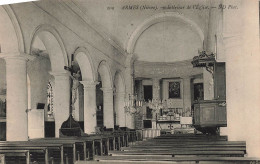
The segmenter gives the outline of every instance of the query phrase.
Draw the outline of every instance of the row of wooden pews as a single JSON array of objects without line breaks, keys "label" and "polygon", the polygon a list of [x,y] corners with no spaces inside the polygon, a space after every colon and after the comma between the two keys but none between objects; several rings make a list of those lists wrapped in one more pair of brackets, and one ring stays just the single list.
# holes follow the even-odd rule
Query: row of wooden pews
[{"label": "row of wooden pews", "polygon": [[242,141],[228,141],[227,136],[211,136],[207,135],[183,134],[177,134],[171,135],[160,136],[152,139],[148,139],[144,141],[140,142],[136,142],[128,147],[122,147],[120,151],[115,151],[113,150],[109,151],[109,156],[102,156],[104,157],[96,156],[94,161],[87,163],[111,163],[109,162],[118,163],[122,162],[127,163],[138,163],[143,162],[148,163],[157,162],[155,163],[176,162],[194,162],[198,163],[204,161],[202,162],[236,163],[242,163],[259,162],[260,159],[254,158],[245,157],[246,153],[246,142]]},{"label": "row of wooden pews", "polygon": [[19,164],[17,163],[25,164],[29,164],[34,162],[48,164],[56,163],[67,164],[75,163],[80,160],[83,161],[92,160],[96,156],[107,156],[109,151],[116,151],[121,150],[121,147],[126,147],[130,144],[128,143],[136,140],[136,136],[135,131],[125,128],[115,130],[108,130],[101,133],[103,134],[96,134],[79,137],[73,137],[51,138],[46,138],[32,139],[28,141],[0,141],[0,154],[4,154],[1,156],[1,164],[4,163]]}]

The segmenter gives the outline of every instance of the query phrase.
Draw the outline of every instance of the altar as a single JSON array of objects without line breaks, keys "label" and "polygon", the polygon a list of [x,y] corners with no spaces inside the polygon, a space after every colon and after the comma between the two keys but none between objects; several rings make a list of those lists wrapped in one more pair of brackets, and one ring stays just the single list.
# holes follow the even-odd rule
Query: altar
[{"label": "altar", "polygon": [[182,110],[182,108],[174,108],[170,109],[161,109],[160,113],[156,113],[156,119],[155,121],[156,125],[156,129],[160,129],[162,132],[174,134],[179,133],[194,133],[194,128],[191,127],[192,123],[192,118],[190,114],[191,113],[184,113]]}]

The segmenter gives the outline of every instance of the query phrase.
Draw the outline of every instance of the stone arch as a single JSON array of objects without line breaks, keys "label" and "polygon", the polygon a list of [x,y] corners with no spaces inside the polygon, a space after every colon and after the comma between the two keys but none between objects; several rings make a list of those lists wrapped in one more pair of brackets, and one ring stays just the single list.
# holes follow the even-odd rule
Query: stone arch
[{"label": "stone arch", "polygon": [[23,52],[25,51],[24,40],[20,26],[15,14],[10,5],[2,5],[4,6],[0,6],[1,16],[2,22],[4,22],[0,27],[1,31],[0,32],[0,40],[3,39],[3,42],[0,43],[2,44],[1,46],[2,52],[6,53],[13,52]]},{"label": "stone arch", "polygon": [[[64,70],[64,66],[68,66],[68,59],[65,47],[61,37],[57,30],[52,25],[45,24],[40,25],[33,31],[31,41],[28,49],[31,55],[36,51],[37,57],[35,61],[43,59],[49,59],[49,63],[46,62],[42,65],[42,62],[39,62],[43,67],[44,71],[44,75],[39,78],[41,78],[44,80],[33,82],[41,84],[41,87],[35,88],[31,88],[34,89],[47,90],[48,76],[50,79],[51,75],[54,77],[54,83],[53,90],[54,94],[53,103],[54,111],[52,121],[55,121],[55,136],[58,137],[59,135],[59,130],[63,122],[67,119],[69,115],[70,103],[70,79],[68,72]],[[36,95],[39,95],[47,101],[47,97],[43,97],[42,92],[37,92]]]},{"label": "stone arch", "polygon": [[190,27],[196,31],[200,37],[201,41],[201,43],[203,43],[204,37],[203,31],[201,29],[196,23],[184,16],[184,15],[177,12],[164,12],[166,13],[161,13],[154,15],[151,17],[147,19],[140,25],[139,25],[131,35],[127,43],[126,44],[125,48],[127,52],[127,53],[132,54],[134,51],[135,46],[138,39],[146,29],[157,23],[174,20],[178,19],[185,23],[190,25]]},{"label": "stone arch", "polygon": [[[58,32],[53,26],[45,24],[38,26],[33,33],[29,50],[30,54],[32,52],[33,44],[37,36],[38,37],[39,37],[41,41],[42,41],[48,52],[49,57],[51,62],[52,71],[55,72],[63,72],[64,70],[64,66],[68,66],[68,60],[66,50],[62,40]],[[64,62],[59,62],[62,61]]]},{"label": "stone arch", "polygon": [[78,47],[74,53],[74,55],[75,59],[79,65],[81,72],[82,77],[82,81],[95,81],[96,79],[94,71],[94,66],[89,52],[86,48],[82,47]]},{"label": "stone arch", "polygon": [[98,73],[100,74],[102,83],[102,88],[111,88],[113,87],[112,76],[111,71],[109,66],[105,60],[104,60],[100,62],[98,68]]}]

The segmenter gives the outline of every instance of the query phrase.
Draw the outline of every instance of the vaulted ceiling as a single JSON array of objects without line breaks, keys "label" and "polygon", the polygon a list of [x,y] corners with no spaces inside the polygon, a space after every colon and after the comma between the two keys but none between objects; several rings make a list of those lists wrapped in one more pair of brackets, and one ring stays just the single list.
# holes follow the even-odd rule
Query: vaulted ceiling
[{"label": "vaulted ceiling", "polygon": [[[96,24],[99,29],[97,30],[104,32],[115,42],[126,51],[132,36],[135,34],[142,24],[153,17],[160,14],[168,12],[178,14],[185,19],[189,20],[192,24],[181,20],[177,18],[161,20],[151,24],[140,32],[140,34],[134,43],[133,52],[140,61],[159,62],[173,62],[191,59],[193,56],[197,55],[197,50],[202,47],[202,43],[203,41],[198,31],[194,30],[194,24],[202,31],[202,35],[206,38],[208,23],[209,9],[200,10],[195,8],[197,4],[201,7],[209,5],[208,0],[155,0],[130,0],[132,1],[122,0],[73,0],[74,3],[82,10],[86,17]],[[188,5],[192,7],[191,9],[187,9]]]}]

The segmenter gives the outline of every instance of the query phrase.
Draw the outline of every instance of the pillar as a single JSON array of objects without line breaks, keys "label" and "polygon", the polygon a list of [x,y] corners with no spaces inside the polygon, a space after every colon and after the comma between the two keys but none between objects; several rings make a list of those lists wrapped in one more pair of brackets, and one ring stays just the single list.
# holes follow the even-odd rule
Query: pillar
[{"label": "pillar", "polygon": [[211,73],[206,70],[206,68],[203,68],[203,80],[204,96],[204,100],[213,100],[214,98],[214,84],[213,75]]},{"label": "pillar", "polygon": [[55,127],[55,136],[58,137],[59,137],[59,129],[60,129],[63,122],[67,120],[69,116],[70,105],[70,91],[71,93],[70,84],[70,78],[68,73],[66,72],[50,72],[50,74],[54,76],[54,85],[55,83],[54,90],[54,103],[53,101],[54,109]]},{"label": "pillar", "polygon": [[14,54],[9,54],[4,57],[6,64],[6,83],[7,91],[6,95],[7,107],[7,114],[6,118],[7,122],[6,125],[6,129],[7,141],[27,141],[28,139],[28,120],[27,109],[28,105],[27,88],[27,68],[26,64],[28,60],[28,58],[24,55],[17,54],[13,55]]},{"label": "pillar", "polygon": [[125,103],[124,105],[125,92],[116,92],[116,95],[115,99],[116,97],[115,103],[115,107],[117,115],[117,124],[121,127],[125,127],[126,125],[126,120],[125,107],[124,109]]},{"label": "pillar", "polygon": [[153,99],[160,99],[160,78],[154,78],[152,79],[153,85]]},{"label": "pillar", "polygon": [[191,84],[190,79],[191,81],[190,77],[183,77],[183,92],[184,98],[183,96],[184,102],[183,112],[187,112],[191,113]]},{"label": "pillar", "polygon": [[79,83],[82,83],[84,87],[84,132],[88,134],[95,132],[95,127],[97,126],[96,113],[96,86],[98,83],[99,82],[89,81],[82,81]]},{"label": "pillar", "polygon": [[[134,76],[134,70],[133,66],[135,58],[133,54],[127,54],[127,57],[125,63],[126,66],[125,71],[125,77],[126,91],[126,95],[133,95],[134,91],[134,79],[133,74]],[[126,127],[133,129],[135,126],[135,122],[134,115],[127,113],[126,116]],[[126,96],[126,101],[128,101],[128,96]]]},{"label": "pillar", "polygon": [[[206,48],[206,50],[207,54],[216,53],[217,53],[216,49],[216,36],[218,32],[218,26],[220,18],[219,17],[221,10],[219,9],[214,8],[210,8],[209,13],[209,18],[207,38],[205,38]],[[214,81],[212,73],[208,72],[205,67],[204,69],[203,67],[203,75],[204,93],[204,100],[213,100],[214,98]],[[209,1],[210,5],[214,7],[219,5],[219,1]],[[216,55],[217,56],[219,54],[216,54]]]},{"label": "pillar", "polygon": [[114,119],[113,102],[113,89],[111,88],[101,88],[103,92],[103,96],[104,110],[103,109],[104,117],[104,126],[106,126],[106,128],[114,128]]}]

